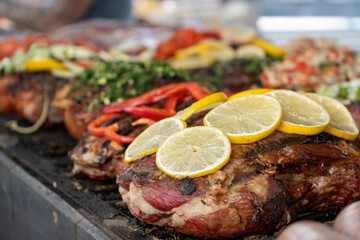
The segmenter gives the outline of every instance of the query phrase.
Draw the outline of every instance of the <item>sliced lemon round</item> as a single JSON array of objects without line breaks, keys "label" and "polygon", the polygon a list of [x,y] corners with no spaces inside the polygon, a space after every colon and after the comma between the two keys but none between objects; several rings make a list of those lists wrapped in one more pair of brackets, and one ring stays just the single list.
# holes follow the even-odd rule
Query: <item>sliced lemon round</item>
[{"label": "sliced lemon round", "polygon": [[223,131],[229,138],[232,143],[251,143],[266,137],[276,130],[281,122],[282,114],[282,110],[279,101],[271,97],[263,95],[252,95],[231,100],[219,106],[208,113],[204,119],[204,125],[217,128]]},{"label": "sliced lemon round", "polygon": [[141,157],[152,153],[156,151],[162,142],[169,136],[173,134],[178,131],[186,128],[186,124],[184,121],[174,117],[170,118],[166,118],[152,125],[139,135],[128,147],[125,152],[124,157],[124,162],[130,162],[135,160]]},{"label": "sliced lemon round", "polygon": [[237,58],[250,59],[261,59],[266,57],[266,52],[261,48],[257,46],[253,45],[243,45],[245,46],[240,46],[236,51],[236,56]]},{"label": "sliced lemon round", "polygon": [[228,101],[238,98],[251,95],[261,95],[268,92],[276,90],[277,89],[269,89],[265,88],[262,88],[258,89],[252,89],[240,92],[233,95],[228,98]]},{"label": "sliced lemon round", "polygon": [[305,135],[314,135],[324,131],[330,122],[330,117],[324,108],[313,100],[293,91],[287,90],[278,90],[265,93],[265,95],[271,96],[279,100],[283,111],[283,116],[282,121],[278,129],[280,131],[287,133]]},{"label": "sliced lemon round", "polygon": [[184,121],[187,119],[192,115],[196,113],[208,110],[210,110],[218,106],[227,101],[227,97],[225,93],[222,92],[218,92],[205,97],[202,99],[198,101],[193,104],[183,112],[177,116]]},{"label": "sliced lemon round", "polygon": [[185,129],[174,134],[167,138],[160,146],[156,154],[156,163],[159,168],[168,175],[177,178],[183,178],[187,176],[191,178],[202,176],[216,172],[228,162],[231,152],[231,145],[229,140],[223,132],[218,129],[203,126],[199,127],[193,127]]},{"label": "sliced lemon round", "polygon": [[337,100],[330,97],[325,96],[313,93],[306,93],[305,96],[310,98],[318,103],[327,111],[330,116],[330,123],[324,131],[336,136],[348,140],[355,140],[359,134],[359,129],[358,129],[354,120],[351,114],[348,110],[342,103]]}]

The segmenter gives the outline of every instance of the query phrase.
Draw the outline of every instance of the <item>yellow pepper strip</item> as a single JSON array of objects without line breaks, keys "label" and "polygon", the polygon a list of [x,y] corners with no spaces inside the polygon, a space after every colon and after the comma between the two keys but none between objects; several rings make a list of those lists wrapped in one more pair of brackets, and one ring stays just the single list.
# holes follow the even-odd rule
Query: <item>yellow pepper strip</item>
[{"label": "yellow pepper strip", "polygon": [[30,60],[25,63],[26,69],[27,71],[32,72],[49,71],[58,69],[65,70],[67,69],[65,65],[64,65],[60,62],[53,59],[43,59],[39,60]]},{"label": "yellow pepper strip", "polygon": [[187,58],[193,55],[200,55],[207,52],[208,51],[220,51],[230,47],[225,44],[220,42],[205,40],[196,45],[183,49],[177,51],[174,57],[174,59],[179,60]]},{"label": "yellow pepper strip", "polygon": [[187,58],[192,55],[196,55],[202,52],[207,51],[207,48],[202,46],[198,46],[196,45],[194,46],[193,46],[180,50],[177,51],[174,57],[174,59],[179,60]]},{"label": "yellow pepper strip", "polygon": [[256,38],[253,40],[253,44],[261,48],[268,54],[275,57],[284,57],[285,53],[286,52],[282,49],[278,47],[277,47],[270,43],[261,39]]}]

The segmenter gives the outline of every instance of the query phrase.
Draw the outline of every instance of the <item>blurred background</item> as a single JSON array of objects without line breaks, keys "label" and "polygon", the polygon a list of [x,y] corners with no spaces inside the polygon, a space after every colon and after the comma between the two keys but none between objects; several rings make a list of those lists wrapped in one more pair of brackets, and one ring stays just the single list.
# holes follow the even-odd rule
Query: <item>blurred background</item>
[{"label": "blurred background", "polygon": [[[217,28],[223,26],[238,28],[242,26],[252,27],[262,36],[278,44],[283,44],[291,38],[301,35],[314,37],[323,36],[338,39],[344,44],[359,50],[356,41],[360,27],[360,19],[358,15],[360,8],[360,1],[354,0],[199,0],[195,1],[187,0],[123,0],[119,1],[109,0],[87,0],[77,1],[76,7],[72,8],[74,1],[60,0],[55,1],[41,0],[32,1],[20,0],[1,0],[0,5],[0,37],[17,34],[21,36],[21,32],[38,30],[43,31],[58,31],[65,26],[79,22],[85,22],[91,19],[108,19],[135,24],[139,23],[160,26],[172,27],[181,26],[190,26],[198,28]],[[39,15],[38,12],[51,12],[57,14],[58,23],[51,25],[47,19],[47,14]],[[116,23],[97,20],[86,26],[90,27],[101,24],[107,27]],[[36,26],[38,21],[47,22],[45,27],[40,23]],[[31,15],[34,11],[34,16],[25,17],[26,14]],[[65,14],[60,10],[64,8]]]}]

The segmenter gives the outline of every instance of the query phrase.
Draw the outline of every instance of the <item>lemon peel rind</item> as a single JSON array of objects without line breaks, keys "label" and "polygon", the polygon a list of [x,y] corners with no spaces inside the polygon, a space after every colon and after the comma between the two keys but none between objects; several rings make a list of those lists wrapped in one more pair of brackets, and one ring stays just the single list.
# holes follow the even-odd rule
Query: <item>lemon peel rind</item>
[{"label": "lemon peel rind", "polygon": [[233,95],[228,98],[228,101],[232,101],[231,100],[246,96],[255,95],[262,95],[268,92],[274,91],[277,89],[273,89],[262,88],[258,89],[253,89],[247,90],[237,93]]},{"label": "lemon peel rind", "polygon": [[133,157],[129,159],[125,159],[124,157],[124,162],[129,163],[135,161],[153,153],[157,151],[158,149],[159,148],[154,148],[149,150],[148,150],[142,153],[138,154]]},{"label": "lemon peel rind", "polygon": [[337,129],[329,127],[327,127],[324,131],[337,137],[347,140],[352,141],[354,140],[358,137],[359,133],[355,134],[351,134],[343,131],[341,131]]},{"label": "lemon peel rind", "polygon": [[220,104],[227,101],[227,98],[226,94],[222,92],[218,92],[210,95],[196,102],[189,107],[179,118],[180,119],[185,121],[195,113],[206,107],[212,105],[210,104],[220,103]]},{"label": "lemon peel rind", "polygon": [[298,125],[283,121],[281,121],[281,123],[277,129],[277,130],[285,133],[301,135],[314,135],[318,134],[322,132],[326,129],[329,124],[321,126],[311,126],[313,127],[308,126],[304,126]]}]

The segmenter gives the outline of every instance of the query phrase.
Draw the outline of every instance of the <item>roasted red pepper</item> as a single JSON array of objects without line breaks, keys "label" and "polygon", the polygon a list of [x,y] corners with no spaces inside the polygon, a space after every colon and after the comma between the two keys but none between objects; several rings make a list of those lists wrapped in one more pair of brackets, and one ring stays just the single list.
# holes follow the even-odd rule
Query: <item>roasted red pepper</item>
[{"label": "roasted red pepper", "polygon": [[165,104],[165,110],[169,111],[170,110],[174,110],[175,112],[176,105],[178,101],[179,97],[171,97],[170,99],[169,97]]},{"label": "roasted red pepper", "polygon": [[230,96],[234,95],[234,93],[229,91],[223,91],[226,95],[227,97],[231,97]]},{"label": "roasted red pepper", "polygon": [[114,116],[112,115],[103,115],[92,121],[88,126],[88,131],[89,131],[91,135],[95,136],[99,136],[100,137],[104,136],[104,129],[105,131],[106,127],[99,127],[102,123],[106,121],[112,117]]},{"label": "roasted red pepper", "polygon": [[[178,102],[186,96],[192,96],[196,101],[212,93],[207,88],[200,86],[194,82],[188,82],[186,83],[179,83],[165,86],[151,91],[143,95],[114,104],[111,106],[104,109],[104,115],[91,122],[88,126],[88,131],[95,136],[104,136],[111,140],[123,143],[128,143],[132,142],[134,138],[117,134],[118,125],[116,124],[106,127],[100,127],[101,124],[111,118],[115,113],[126,112],[133,114],[137,116],[151,120],[156,121],[169,117],[174,116],[176,113],[175,109]],[[167,98],[164,109],[151,108],[144,105],[156,102]]]},{"label": "roasted red pepper", "polygon": [[124,109],[125,112],[131,113],[135,115],[140,117],[147,118],[157,121],[173,116],[177,113],[175,112],[177,111],[173,110],[158,109],[147,107],[141,106],[143,107],[137,107],[129,106]]},{"label": "roasted red pepper", "polygon": [[117,134],[118,127],[118,123],[114,123],[116,124],[112,124],[112,125],[105,128],[104,133],[105,137],[110,140],[122,143],[129,143],[133,142],[135,138],[127,136],[125,136]]},{"label": "roasted red pepper", "polygon": [[98,62],[97,61],[89,60],[78,60],[74,62],[76,63],[75,64],[81,67],[86,68],[94,67]]},{"label": "roasted red pepper", "polygon": [[139,106],[148,104],[159,101],[163,99],[174,97],[178,97],[183,95],[186,90],[198,101],[209,94],[203,90],[205,89],[194,82],[188,82],[186,83],[181,83],[168,85],[151,91],[140,96],[123,101],[124,102],[115,103],[111,106],[104,109],[104,114],[111,114],[123,112],[125,107],[134,106]]}]

